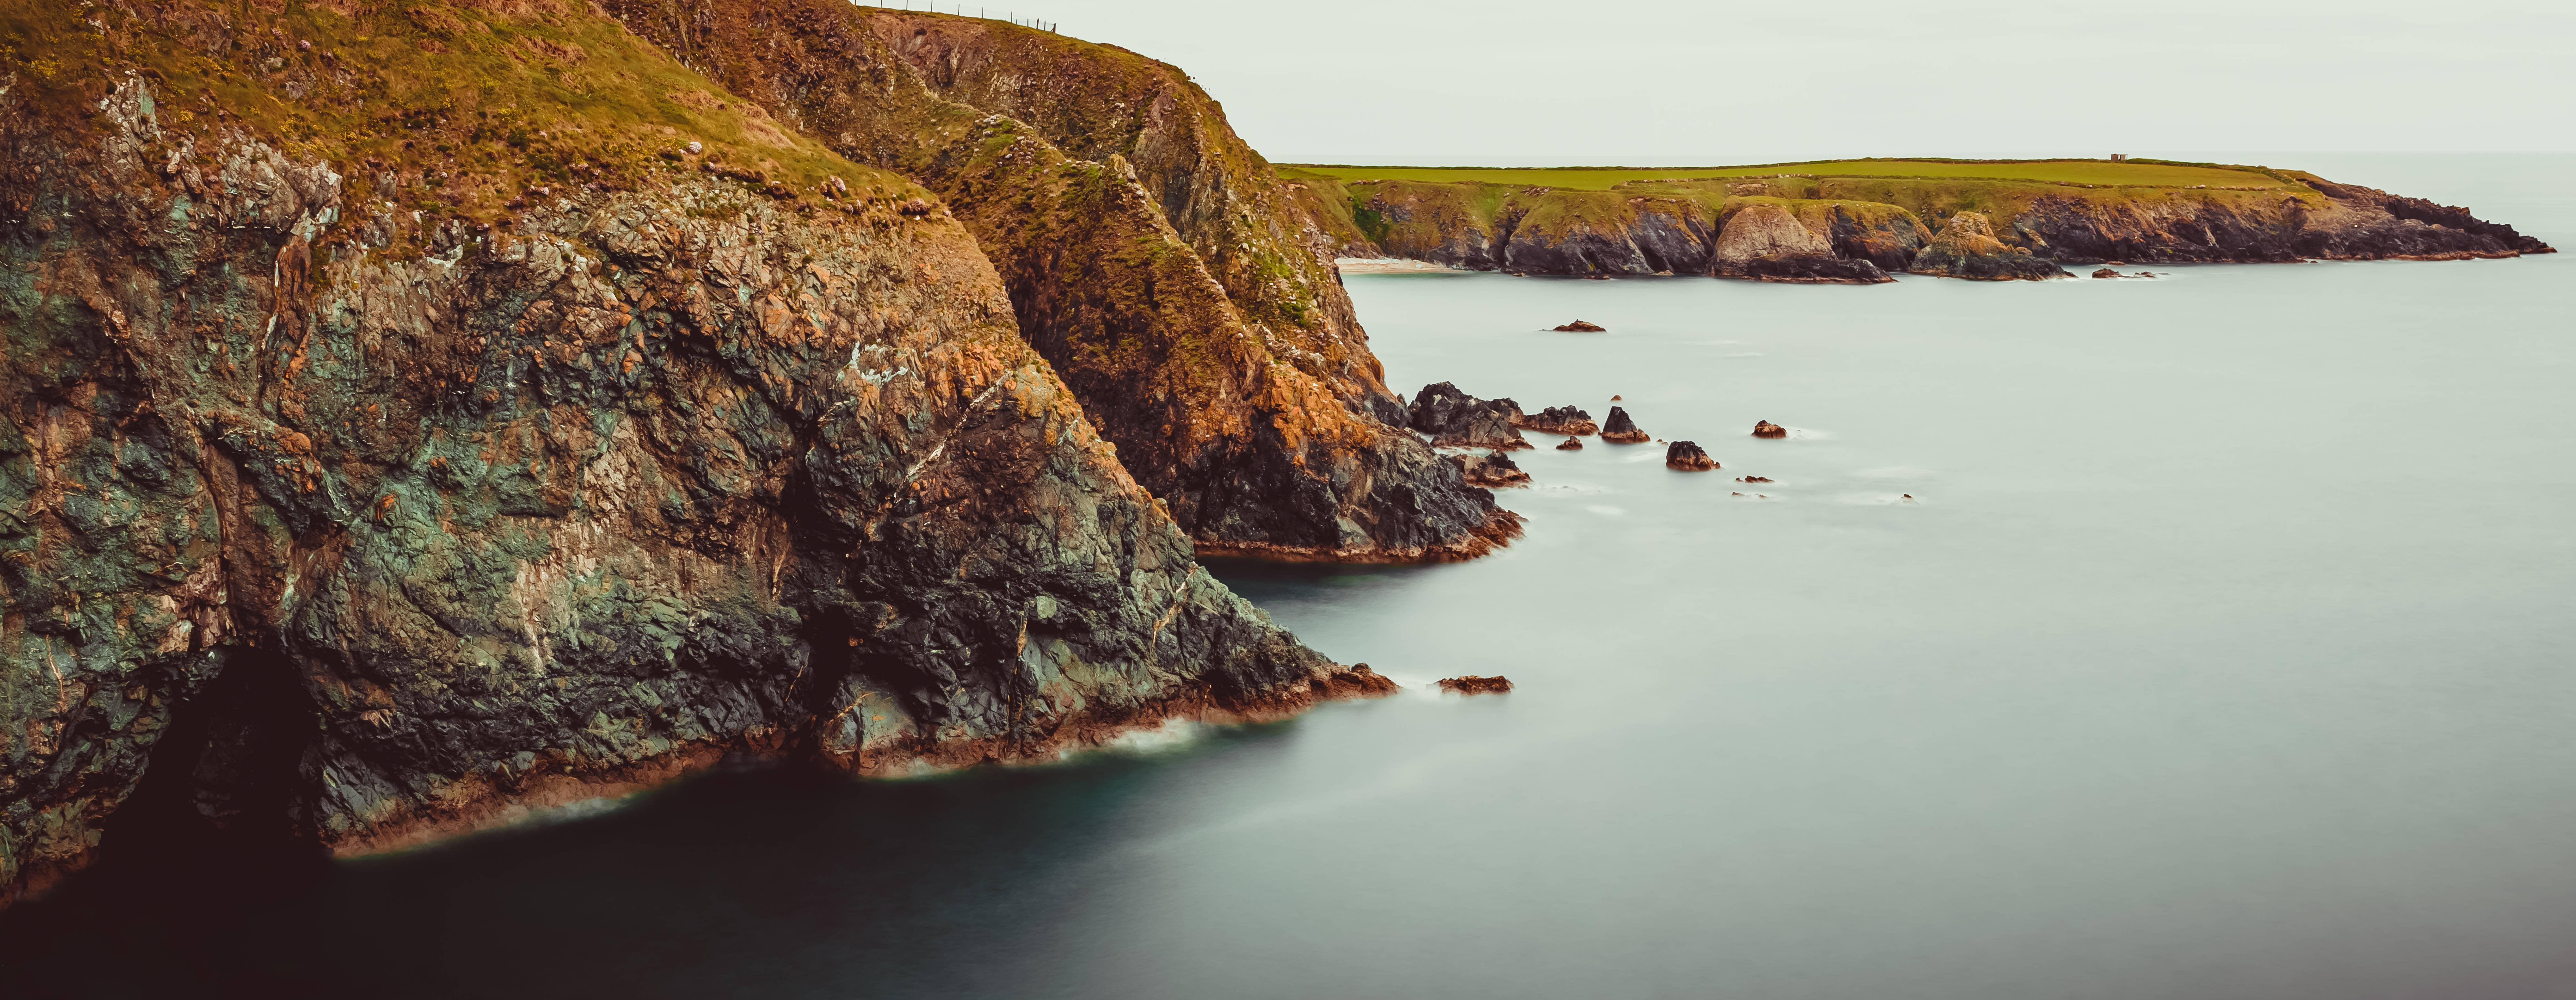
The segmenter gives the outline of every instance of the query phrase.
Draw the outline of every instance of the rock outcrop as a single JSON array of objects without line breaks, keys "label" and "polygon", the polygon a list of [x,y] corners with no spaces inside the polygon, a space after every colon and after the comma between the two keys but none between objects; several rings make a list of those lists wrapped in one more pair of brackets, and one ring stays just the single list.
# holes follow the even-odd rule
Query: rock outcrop
[{"label": "rock outcrop", "polygon": [[1961,212],[1953,216],[1936,237],[1915,257],[1909,269],[1916,273],[1980,280],[2041,280],[2070,275],[2052,261],[2035,255],[2028,248],[2008,245],[1996,238],[1991,219],[1979,212]]},{"label": "rock outcrop", "polygon": [[[139,795],[215,826],[256,827],[349,853],[389,848],[663,780],[738,750],[792,756],[870,773],[1049,755],[1175,716],[1262,717],[1392,684],[1309,651],[1196,565],[1191,539],[1131,472],[1041,351],[962,212],[903,176],[845,160],[799,134],[818,125],[735,97],[605,19],[571,7],[384,10],[298,22],[176,2],[99,13],[100,57],[43,49],[51,36],[10,35],[19,56],[62,67],[0,94],[0,630],[0,878],[1,901],[83,864],[118,811]],[[1479,510],[1456,468],[1407,435],[1324,433],[1376,419],[1278,349],[1228,387],[1289,394],[1269,426],[1302,435],[1265,482],[1281,503],[1322,502],[1303,462],[1409,497],[1373,522],[1426,527],[1367,536],[1368,551],[1443,544],[1427,525]],[[1123,232],[1213,310],[1216,284],[1155,215],[1119,209]],[[867,76],[800,77],[800,93],[915,88],[898,63],[857,61]],[[1124,206],[1135,185],[1056,159],[1061,184]],[[154,58],[223,66],[221,88],[166,82]],[[836,144],[918,150],[918,135],[861,131],[842,118]],[[863,42],[837,9],[800,27]],[[448,80],[508,80],[520,96],[448,89]],[[712,29],[690,58],[732,69]],[[1172,383],[1148,355],[1139,385]],[[1237,325],[1193,333],[1242,342]]]},{"label": "rock outcrop", "polygon": [[1521,415],[1515,421],[1516,427],[1550,434],[1573,435],[1591,435],[1599,433],[1599,427],[1587,413],[1573,406],[1548,407],[1538,413]]},{"label": "rock outcrop", "polygon": [[1532,447],[1514,426],[1523,414],[1512,399],[1483,400],[1465,394],[1451,383],[1443,382],[1423,387],[1409,408],[1408,427],[1432,436],[1434,446],[1512,450]]},{"label": "rock outcrop", "polygon": [[1530,476],[1502,452],[1497,451],[1481,455],[1469,454],[1457,456],[1465,481],[1481,487],[1492,488],[1526,487],[1532,481]]},{"label": "rock outcrop", "polygon": [[1607,332],[1605,327],[1578,319],[1568,323],[1552,328],[1554,332]]},{"label": "rock outcrop", "polygon": [[1459,677],[1442,679],[1436,682],[1439,689],[1445,692],[1463,695],[1494,694],[1510,693],[1514,687],[1511,681],[1500,675],[1490,676],[1467,675]]},{"label": "rock outcrop", "polygon": [[1699,446],[1688,440],[1679,440],[1669,443],[1665,465],[1669,468],[1681,471],[1711,471],[1720,468],[1719,463],[1713,459]]},{"label": "rock outcrop", "polygon": [[1750,435],[1757,438],[1778,439],[1787,437],[1789,431],[1784,427],[1765,420],[1757,422]]},{"label": "rock outcrop", "polygon": [[1612,406],[1601,429],[1600,436],[1605,442],[1618,443],[1643,443],[1651,440],[1651,436],[1638,428],[1623,407]]},{"label": "rock outcrop", "polygon": [[1404,428],[1403,402],[1386,389],[1332,266],[1332,242],[1307,219],[1268,165],[1231,133],[1216,105],[1177,69],[1118,49],[986,19],[862,8],[818,0],[607,0],[625,25],[844,156],[899,172],[929,186],[968,227],[1007,285],[1020,331],[1070,386],[1130,472],[1162,501],[1202,553],[1361,561],[1470,559],[1517,535],[1520,524]]},{"label": "rock outcrop", "polygon": [[1568,436],[1556,446],[1555,450],[1581,450],[1585,447],[1579,438]]},{"label": "rock outcrop", "polygon": [[1832,243],[1802,223],[1783,206],[1757,202],[1738,209],[1728,217],[1711,251],[1712,273],[1720,276],[1760,278],[1764,280],[1815,283],[1880,283],[1894,280],[1868,259],[1847,259],[1836,256]]}]

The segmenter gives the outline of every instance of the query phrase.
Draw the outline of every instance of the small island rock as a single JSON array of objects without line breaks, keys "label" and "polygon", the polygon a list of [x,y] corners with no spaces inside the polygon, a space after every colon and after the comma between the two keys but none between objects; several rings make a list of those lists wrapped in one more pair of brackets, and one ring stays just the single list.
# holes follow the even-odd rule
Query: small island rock
[{"label": "small island rock", "polygon": [[1464,695],[1509,693],[1515,686],[1504,676],[1490,676],[1467,675],[1459,677],[1442,679],[1436,685],[1443,691]]},{"label": "small island rock", "polygon": [[1581,450],[1584,446],[1578,438],[1569,436],[1563,442],[1556,446],[1556,450]]},{"label": "small island rock", "polygon": [[1650,435],[1637,428],[1630,417],[1622,407],[1612,406],[1600,432],[1603,441],[1615,443],[1643,443],[1650,440]]},{"label": "small island rock", "polygon": [[1583,320],[1578,319],[1569,323],[1552,328],[1554,332],[1606,332],[1606,328]]},{"label": "small island rock", "polygon": [[1757,438],[1775,439],[1786,438],[1788,429],[1764,420],[1758,421],[1751,435]]},{"label": "small island rock", "polygon": [[1549,407],[1536,414],[1521,415],[1513,423],[1515,427],[1551,434],[1576,435],[1591,435],[1599,432],[1599,427],[1587,413],[1573,406]]},{"label": "small island rock", "polygon": [[1720,468],[1720,464],[1709,456],[1702,448],[1690,440],[1672,441],[1668,448],[1666,463],[1668,468],[1683,471],[1708,471]]},{"label": "small island rock", "polygon": [[1534,447],[1514,428],[1522,415],[1517,403],[1507,398],[1488,400],[1472,397],[1448,382],[1424,386],[1409,409],[1408,424],[1413,429],[1431,435],[1435,446],[1508,450]]}]

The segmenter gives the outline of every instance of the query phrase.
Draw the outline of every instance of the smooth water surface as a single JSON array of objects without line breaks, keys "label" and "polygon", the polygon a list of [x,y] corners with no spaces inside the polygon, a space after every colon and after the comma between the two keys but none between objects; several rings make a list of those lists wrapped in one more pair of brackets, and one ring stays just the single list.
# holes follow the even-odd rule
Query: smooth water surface
[{"label": "smooth water surface", "polygon": [[[1471,393],[1605,412],[1614,393],[1649,433],[1706,445],[1722,473],[1668,472],[1655,445],[1516,452],[1539,485],[1502,496],[1529,519],[1527,538],[1477,563],[1401,569],[1222,563],[1217,572],[1327,655],[1374,664],[1408,693],[1057,766],[898,782],[850,782],[754,772],[709,776],[604,816],[346,865],[245,914],[160,912],[147,892],[97,923],[98,954],[185,954],[276,990],[408,996],[1139,997],[2355,998],[2576,996],[2576,256],[2509,261],[2192,267],[2163,280],[1996,285],[1917,278],[1865,289],[1686,279],[1587,281],[1442,274],[1351,277],[1348,283],[1397,389],[1450,379]],[[2487,188],[2389,187],[2458,201],[2576,246],[2576,210],[2550,187],[2565,159],[2450,160]],[[1467,699],[1426,693],[1430,680],[1463,673],[1510,675],[1515,694]],[[138,967],[100,960],[84,983],[133,982]],[[1758,418],[1797,428],[1785,442],[1747,437]],[[1598,336],[1543,332],[1578,316],[1611,328]]]}]

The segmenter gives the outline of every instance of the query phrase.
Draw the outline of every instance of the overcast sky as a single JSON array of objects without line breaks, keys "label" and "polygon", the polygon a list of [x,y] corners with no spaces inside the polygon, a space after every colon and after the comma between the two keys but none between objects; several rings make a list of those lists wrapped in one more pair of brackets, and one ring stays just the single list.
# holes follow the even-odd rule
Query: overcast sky
[{"label": "overcast sky", "polygon": [[1067,34],[1123,46],[1183,67],[1225,106],[1236,129],[1274,161],[1374,163],[1714,163],[1873,155],[2170,155],[2216,151],[2576,151],[2576,0],[2340,0],[2332,2],[1909,0],[1737,3],[1310,0],[1259,4],[1224,0],[1007,0],[1020,15],[1056,19]]}]

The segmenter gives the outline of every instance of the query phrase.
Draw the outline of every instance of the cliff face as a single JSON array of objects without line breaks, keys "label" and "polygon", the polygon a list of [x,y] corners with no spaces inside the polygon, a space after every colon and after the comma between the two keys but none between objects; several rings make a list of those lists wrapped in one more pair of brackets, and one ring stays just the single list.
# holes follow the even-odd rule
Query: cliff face
[{"label": "cliff face", "polygon": [[[1298,173],[1304,202],[1325,230],[1344,232],[1344,254],[1406,257],[1468,269],[1547,274],[1709,274],[1777,281],[1874,282],[1901,271],[1992,280],[2056,276],[2058,263],[2285,261],[2303,259],[2456,259],[2554,252],[2546,244],[2461,209],[2297,174],[2258,177],[2270,187],[2238,190],[2137,186],[2109,187],[1971,178],[1783,177],[1689,181],[1631,181],[1600,192],[1462,182],[1372,180],[1345,182]],[[1982,221],[1944,244],[1933,233],[1964,212]]]},{"label": "cliff face", "polygon": [[350,852],[389,847],[655,781],[740,749],[790,754],[867,772],[1037,755],[1179,714],[1261,715],[1388,685],[1308,651],[1195,565],[1188,537],[1132,477],[1016,323],[1009,294],[968,229],[903,177],[840,160],[604,21],[566,6],[281,16],[172,4],[141,11],[98,8],[91,29],[11,27],[17,80],[0,99],[0,724],[0,901],[80,865],[137,787],[214,827],[256,828]]},{"label": "cliff face", "polygon": [[1021,332],[1069,383],[1130,471],[1163,502],[1202,552],[1391,561],[1474,557],[1517,533],[1519,522],[1402,428],[1402,403],[1387,390],[1330,264],[1330,243],[1298,211],[1271,169],[1227,130],[1215,105],[1174,69],[1120,50],[988,21],[861,9],[822,0],[705,0],[680,4],[610,3],[630,27],[839,151],[908,174],[934,189],[973,233],[1008,287]]}]

